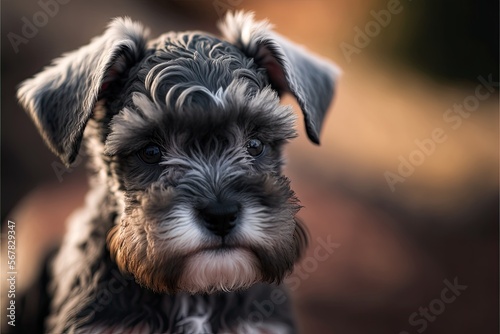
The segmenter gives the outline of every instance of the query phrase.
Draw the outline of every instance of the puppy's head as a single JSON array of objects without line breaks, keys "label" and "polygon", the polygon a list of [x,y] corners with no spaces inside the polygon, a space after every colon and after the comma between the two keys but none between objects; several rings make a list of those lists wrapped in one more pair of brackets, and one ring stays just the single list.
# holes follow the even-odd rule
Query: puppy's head
[{"label": "puppy's head", "polygon": [[113,21],[107,31],[88,45],[57,60],[54,64],[21,85],[17,96],[33,118],[49,147],[68,165],[75,159],[83,138],[120,210],[107,238],[111,255],[120,269],[133,275],[143,286],[159,292],[187,291],[191,293],[241,289],[258,282],[279,282],[292,268],[307,243],[304,228],[295,218],[299,205],[286,177],[282,175],[282,146],[295,135],[292,107],[280,105],[279,96],[287,91],[295,96],[303,112],[309,139],[318,144],[321,125],[332,98],[336,71],[330,64],[313,56],[270,30],[266,23],[254,21],[251,14],[228,14],[221,26],[224,38],[219,38],[200,32],[168,33],[149,43],[143,27],[125,18]]}]

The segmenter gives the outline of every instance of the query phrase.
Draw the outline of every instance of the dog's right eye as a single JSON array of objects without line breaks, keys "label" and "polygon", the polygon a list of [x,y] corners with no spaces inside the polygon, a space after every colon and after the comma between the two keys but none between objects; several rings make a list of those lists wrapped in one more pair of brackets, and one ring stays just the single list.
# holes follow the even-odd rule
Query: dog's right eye
[{"label": "dog's right eye", "polygon": [[248,152],[251,156],[256,157],[260,156],[263,153],[264,149],[264,145],[260,140],[256,139],[251,139],[247,142],[246,147],[246,148]]},{"label": "dog's right eye", "polygon": [[146,163],[149,164],[153,164],[158,163],[161,159],[161,152],[160,148],[156,145],[152,144],[150,144],[139,151],[138,154],[141,160]]}]

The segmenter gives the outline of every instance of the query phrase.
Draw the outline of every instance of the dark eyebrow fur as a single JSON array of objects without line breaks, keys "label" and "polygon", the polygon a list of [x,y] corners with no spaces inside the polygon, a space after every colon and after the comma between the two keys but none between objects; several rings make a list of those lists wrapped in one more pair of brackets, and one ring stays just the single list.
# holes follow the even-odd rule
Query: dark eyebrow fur
[{"label": "dark eyebrow fur", "polygon": [[[192,110],[183,111],[183,117],[179,117],[175,113],[163,112],[161,123],[139,122],[117,116],[115,123],[123,123],[128,122],[128,124],[121,124],[121,128],[128,131],[120,131],[118,127],[112,127],[113,131],[107,141],[107,149],[110,154],[126,155],[135,152],[151,142],[168,146],[167,139],[172,137],[181,138],[183,142],[194,141],[205,141],[209,138],[218,138],[222,140],[238,132],[249,138],[256,137],[267,143],[279,144],[295,137],[296,133],[293,125],[295,118],[293,113],[285,107],[277,105],[281,112],[277,113],[267,109],[255,110],[249,110],[244,106],[225,106],[217,110],[209,110],[195,105]],[[142,114],[139,109],[126,109],[127,113]],[[233,127],[237,127],[240,131],[235,131]]]}]

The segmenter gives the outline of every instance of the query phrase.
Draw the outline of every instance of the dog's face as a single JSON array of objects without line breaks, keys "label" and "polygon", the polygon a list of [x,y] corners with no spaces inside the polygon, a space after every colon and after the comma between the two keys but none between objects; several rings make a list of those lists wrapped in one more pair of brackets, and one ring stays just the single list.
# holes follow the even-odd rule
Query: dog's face
[{"label": "dog's face", "polygon": [[[139,282],[158,291],[182,290],[192,292],[236,289],[246,287],[258,281],[278,281],[290,270],[304,244],[303,232],[294,219],[298,206],[288,181],[281,173],[281,153],[283,144],[295,135],[292,109],[280,105],[277,93],[271,89],[261,69],[234,46],[210,36],[187,33],[168,35],[154,43],[155,51],[142,61],[131,81],[127,83],[124,106],[111,121],[110,132],[105,142],[105,154],[109,156],[110,170],[125,205],[121,220],[112,230],[108,239],[111,253],[122,269],[132,273]],[[180,43],[188,39],[190,44]]]},{"label": "dog's face", "polygon": [[269,31],[265,24],[253,22],[252,15],[238,14],[228,16],[222,27],[226,40],[200,33],[169,33],[148,44],[142,27],[127,20],[115,21],[105,34],[87,46],[63,58],[33,79],[26,81],[19,91],[20,100],[30,112],[50,147],[67,163],[74,160],[83,136],[115,199],[120,212],[107,237],[110,253],[120,269],[133,275],[140,284],[155,291],[166,292],[186,291],[190,293],[237,290],[258,282],[279,282],[290,271],[306,243],[305,231],[295,217],[300,207],[287,178],[282,175],[282,148],[287,141],[296,136],[292,109],[279,103],[279,94],[290,92],[296,97],[304,113],[309,137],[317,143],[322,120],[331,99],[335,72],[327,63],[308,55],[294,45]]}]

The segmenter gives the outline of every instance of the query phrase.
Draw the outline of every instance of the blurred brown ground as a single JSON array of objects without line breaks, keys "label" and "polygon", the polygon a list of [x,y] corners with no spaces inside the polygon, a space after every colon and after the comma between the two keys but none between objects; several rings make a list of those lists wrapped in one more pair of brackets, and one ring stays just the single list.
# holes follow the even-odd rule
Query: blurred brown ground
[{"label": "blurred brown ground", "polygon": [[[338,249],[303,278],[293,292],[298,320],[303,333],[344,333],[348,334],[417,332],[418,326],[411,326],[408,317],[440,296],[445,278],[451,282],[455,277],[468,288],[428,325],[424,333],[498,333],[498,154],[498,90],[454,131],[442,118],[445,111],[474,93],[477,82],[436,80],[428,75],[385,56],[384,50],[405,39],[404,11],[367,47],[347,62],[339,48],[341,42],[353,43],[355,25],[362,27],[371,19],[370,10],[386,9],[386,2],[380,1],[197,1],[171,1],[166,3],[122,1],[99,2],[74,0],[60,8],[60,12],[26,45],[21,45],[19,54],[14,54],[4,35],[2,42],[4,68],[3,73],[2,139],[3,169],[12,172],[2,189],[4,197],[21,190],[15,208],[4,217],[18,222],[19,286],[27,285],[45,250],[62,236],[65,217],[82,202],[87,187],[82,166],[78,166],[59,183],[51,167],[55,158],[44,147],[29,120],[13,101],[15,84],[33,74],[62,52],[76,48],[101,32],[111,16],[128,15],[150,26],[153,36],[171,29],[215,29],[213,24],[222,10],[237,8],[255,10],[257,18],[268,18],[280,33],[339,64],[344,73],[338,83],[335,101],[323,129],[322,146],[314,147],[304,135],[302,120],[297,123],[301,136],[288,146],[288,174],[304,208],[300,214],[311,232],[311,244],[305,259],[312,258],[319,239],[330,239],[339,244]],[[438,127],[443,129],[447,137],[414,173],[391,191],[384,176],[385,171],[397,172],[400,154],[407,158],[417,147],[413,141],[429,138],[433,130]],[[20,30],[20,17],[31,15],[39,9],[36,2],[3,2],[2,20],[3,32]],[[294,103],[293,99],[287,98],[284,103]],[[304,271],[304,262],[297,265]]]}]

